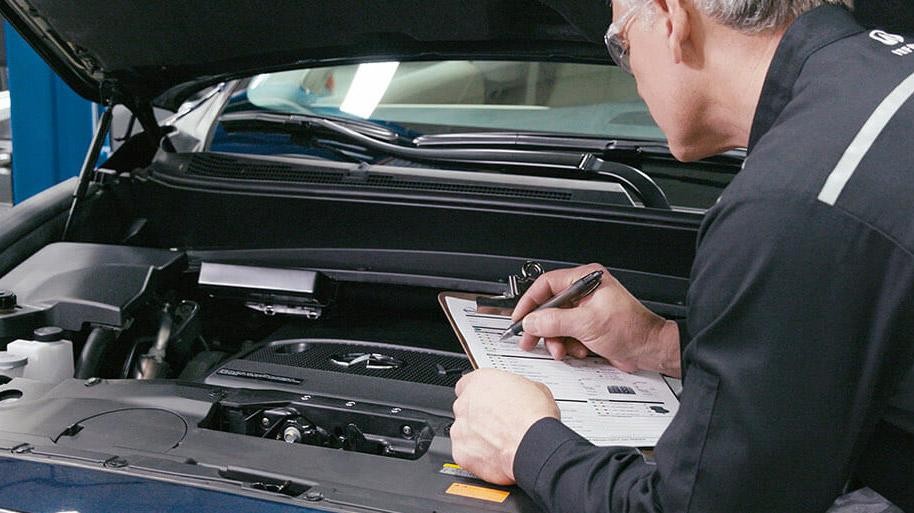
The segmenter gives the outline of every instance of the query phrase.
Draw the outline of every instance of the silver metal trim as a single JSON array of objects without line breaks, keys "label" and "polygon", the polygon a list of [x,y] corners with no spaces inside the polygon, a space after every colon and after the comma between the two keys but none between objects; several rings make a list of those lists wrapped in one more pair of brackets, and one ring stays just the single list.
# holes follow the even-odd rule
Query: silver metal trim
[{"label": "silver metal trim", "polygon": [[401,368],[405,363],[400,359],[379,353],[362,353],[354,352],[341,355],[334,355],[329,360],[336,365],[346,368],[352,368],[357,366],[362,363],[366,369],[375,370],[392,370]]}]

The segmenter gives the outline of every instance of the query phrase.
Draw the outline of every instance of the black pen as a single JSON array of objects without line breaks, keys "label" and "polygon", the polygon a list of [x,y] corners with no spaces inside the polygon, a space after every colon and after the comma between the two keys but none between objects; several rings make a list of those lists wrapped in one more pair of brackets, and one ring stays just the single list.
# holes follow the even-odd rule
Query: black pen
[{"label": "black pen", "polygon": [[[586,275],[575,282],[567,288],[536,308],[530,313],[544,309],[562,307],[568,306],[592,293],[598,287],[601,282],[603,271],[595,271]],[[523,331],[523,318],[513,324],[501,335],[500,342],[506,341],[514,336],[520,335]]]}]

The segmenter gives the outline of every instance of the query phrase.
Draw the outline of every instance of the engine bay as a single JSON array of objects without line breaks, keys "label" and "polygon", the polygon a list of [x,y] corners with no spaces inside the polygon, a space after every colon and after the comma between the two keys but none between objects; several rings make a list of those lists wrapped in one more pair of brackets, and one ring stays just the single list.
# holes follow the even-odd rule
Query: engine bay
[{"label": "engine bay", "polygon": [[[283,501],[321,503],[320,509],[407,511],[537,511],[531,500],[516,487],[496,487],[483,482],[453,464],[449,435],[455,383],[472,368],[437,301],[438,293],[449,288],[493,294],[517,287],[517,276],[509,275],[506,282],[434,277],[424,283],[415,274],[378,271],[354,266],[348,270],[276,264],[294,260],[283,254],[257,259],[249,253],[213,253],[102,244],[61,242],[47,245],[0,278],[0,368],[0,447],[21,458],[94,466]],[[668,293],[677,283],[656,275],[620,271],[615,274],[631,289],[650,287]],[[501,501],[489,502],[448,491],[455,485],[496,488]],[[509,267],[485,261],[490,276]],[[673,313],[678,306],[655,301],[652,306]]]},{"label": "engine bay", "polygon": [[[58,243],[47,246],[0,280],[0,289],[7,291],[13,303],[0,312],[0,333],[7,341],[39,339],[39,331],[52,329],[73,346],[74,377],[82,379],[177,379],[222,387],[285,391],[296,395],[319,394],[374,404],[428,395],[415,392],[420,387],[451,388],[470,365],[442,323],[435,323],[429,312],[401,304],[394,319],[389,305],[372,300],[370,291],[355,292],[361,301],[345,300],[346,306],[340,304],[341,285],[319,271],[205,262],[190,266],[184,252],[92,244]],[[345,423],[332,429],[313,425],[325,446],[366,447],[364,440],[347,444],[326,438],[328,432],[339,438],[343,431],[364,432],[362,425]],[[212,425],[244,434],[273,437],[275,430],[241,428],[236,422],[216,422]],[[33,372],[27,361],[23,375],[48,383],[60,382],[60,376]],[[446,415],[449,404],[420,400],[416,407]],[[421,427],[404,439],[420,439]],[[295,439],[307,443],[316,438],[302,435]],[[372,305],[358,306],[354,303],[375,301]],[[418,426],[403,426],[407,432]]]},{"label": "engine bay", "polygon": [[[87,459],[157,477],[228,486],[243,493],[263,493],[286,500],[365,505],[386,503],[389,508],[408,510],[403,500],[424,512],[438,500],[452,510],[478,510],[474,500],[442,493],[454,481],[477,481],[452,465],[448,435],[455,382],[472,367],[435,302],[436,290],[410,286],[337,281],[319,271],[196,260],[179,251],[80,243],[54,243],[41,250],[0,279],[5,298],[0,311],[0,335],[7,346],[0,359],[20,362],[0,369],[0,446],[24,456]],[[517,511],[533,508],[524,494],[516,493],[502,504],[485,505],[486,510]],[[73,378],[48,371],[47,363],[68,356]],[[13,353],[20,346],[42,350],[54,346],[59,353]]]}]

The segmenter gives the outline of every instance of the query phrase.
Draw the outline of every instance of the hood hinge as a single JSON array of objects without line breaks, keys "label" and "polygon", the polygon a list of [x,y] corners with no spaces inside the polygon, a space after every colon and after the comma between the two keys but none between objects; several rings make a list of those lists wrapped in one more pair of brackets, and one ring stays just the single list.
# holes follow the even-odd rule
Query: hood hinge
[{"label": "hood hinge", "polygon": [[[100,94],[106,105],[124,105],[140,123],[151,144],[157,147],[167,133],[158,123],[154,113],[151,99],[128,95],[123,92],[117,80],[107,79],[100,84]],[[170,146],[170,141],[166,141]],[[166,150],[170,149],[166,146]]]}]

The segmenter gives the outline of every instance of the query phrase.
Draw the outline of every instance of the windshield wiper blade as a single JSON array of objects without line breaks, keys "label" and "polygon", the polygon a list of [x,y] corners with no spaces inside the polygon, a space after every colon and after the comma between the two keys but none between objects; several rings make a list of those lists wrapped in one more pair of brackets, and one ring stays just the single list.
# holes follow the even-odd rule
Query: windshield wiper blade
[{"label": "windshield wiper blade", "polygon": [[347,131],[342,135],[347,135],[352,132],[380,141],[397,142],[401,140],[401,136],[394,131],[382,126],[369,122],[338,117],[309,115],[303,114],[287,114],[264,112],[238,112],[221,115],[220,120],[227,130],[238,129],[246,129],[260,125],[275,127],[286,126],[291,129],[297,131],[303,128],[321,128],[333,133],[341,133],[337,128],[344,127]]},{"label": "windshield wiper blade", "polygon": [[304,130],[321,130],[339,135],[362,145],[368,149],[377,151],[393,156],[416,160],[437,161],[499,165],[523,165],[537,167],[577,168],[583,157],[581,153],[562,151],[530,150],[492,148],[452,148],[440,149],[416,147],[411,141],[403,141],[399,135],[387,129],[370,123],[338,118],[297,114],[282,114],[258,112],[242,112],[223,115],[220,121],[227,130],[238,129],[248,129],[252,126],[266,125],[294,132]]},{"label": "windshield wiper blade", "polygon": [[[367,135],[346,124],[327,118],[294,114],[279,114],[257,113],[256,121],[278,124],[285,129],[297,129],[312,130],[318,128],[333,132],[363,145],[367,148],[394,156],[415,160],[454,162],[492,165],[555,168],[572,170],[584,177],[595,177],[612,180],[626,185],[640,197],[646,207],[670,209],[670,205],[663,191],[647,174],[629,165],[602,160],[592,152],[577,149],[564,151],[492,148],[433,148],[402,145],[380,140]],[[237,121],[245,119],[236,114],[233,119]]]},{"label": "windshield wiper blade", "polygon": [[533,148],[557,148],[576,151],[603,151],[607,142],[601,139],[568,136],[564,134],[539,134],[519,132],[469,132],[467,133],[453,133],[424,135],[413,139],[413,144],[418,147],[433,148],[450,148],[480,146],[522,147]]},{"label": "windshield wiper blade", "polygon": [[619,151],[654,152],[669,153],[669,146],[663,141],[598,137],[534,132],[469,132],[425,135],[415,138],[412,142],[418,147],[436,147],[499,146],[559,148],[563,149],[596,152]]},{"label": "windshield wiper blade", "polygon": [[[590,136],[573,136],[566,134],[532,133],[522,132],[469,132],[425,135],[413,139],[414,145],[421,148],[433,148],[506,147],[529,148],[549,148],[600,153],[607,155],[619,152],[627,152],[657,157],[672,158],[672,154],[666,141],[617,138],[608,139]],[[739,164],[746,158],[746,151],[742,149],[729,151],[704,159],[705,162],[719,162],[729,164]]]}]

